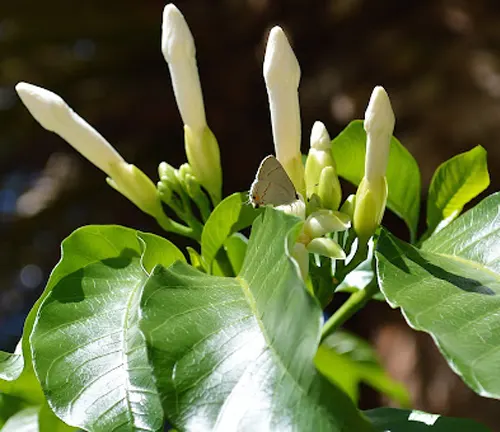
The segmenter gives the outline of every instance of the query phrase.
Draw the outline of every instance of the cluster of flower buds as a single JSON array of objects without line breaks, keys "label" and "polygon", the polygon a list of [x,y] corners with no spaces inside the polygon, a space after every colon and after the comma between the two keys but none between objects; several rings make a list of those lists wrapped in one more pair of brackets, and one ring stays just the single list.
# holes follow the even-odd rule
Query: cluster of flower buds
[{"label": "cluster of flower buds", "polygon": [[[162,50],[169,67],[175,97],[184,124],[186,153],[189,164],[184,164],[178,171],[164,163],[160,165],[160,181],[157,189],[152,181],[138,168],[126,162],[118,152],[91,126],[77,114],[57,95],[45,89],[26,83],[20,83],[15,87],[21,99],[35,119],[47,130],[57,133],[92,163],[107,174],[108,184],[125,196],[143,211],[157,219],[161,226],[167,230],[198,239],[201,234],[202,225],[192,213],[189,199],[195,202],[204,223],[210,214],[211,205],[216,206],[221,199],[222,175],[218,142],[206,123],[205,112],[195,56],[195,50],[193,37],[181,13],[173,4],[165,6],[163,18]],[[163,210],[162,201],[171,207],[174,211],[188,226],[183,225],[167,217]]]},{"label": "cluster of flower buds", "polygon": [[[194,39],[180,11],[170,3],[164,9],[162,29],[162,51],[169,68],[175,99],[184,124],[186,154],[188,163],[176,169],[164,162],[159,167],[160,180],[157,186],[138,168],[126,162],[108,142],[54,93],[27,83],[18,83],[16,90],[29,111],[43,127],[58,134],[89,160],[107,174],[109,184],[145,212],[157,219],[165,229],[199,239],[203,223],[209,217],[212,206],[217,205],[221,199],[222,177],[219,148],[216,138],[207,125],[202,93],[196,61]],[[301,128],[298,89],[300,78],[300,67],[286,36],[281,27],[274,27],[269,35],[263,66],[263,72],[268,95],[276,157],[288,174],[299,196],[298,201],[280,208],[303,218],[304,226],[296,244],[294,255],[297,259],[303,275],[307,275],[308,253],[314,253],[337,259],[345,259],[345,253],[332,238],[331,233],[347,230],[352,222],[360,242],[366,243],[380,224],[386,206],[387,192],[386,171],[390,145],[395,119],[387,93],[381,86],[374,89],[365,116],[364,126],[367,136],[365,172],[355,197],[349,197],[340,208],[342,193],[331,148],[330,137],[323,123],[318,121],[312,127],[309,151],[304,168],[301,151]],[[188,227],[166,217],[161,203],[167,204]],[[193,214],[192,201],[197,206],[201,221]]]},{"label": "cluster of flower buds", "polygon": [[338,211],[342,198],[342,193],[332,152],[330,137],[324,124],[318,121],[313,126],[310,139],[310,147],[304,169],[300,152],[301,134],[300,113],[298,97],[298,88],[300,77],[300,67],[286,36],[280,27],[274,27],[269,34],[264,63],[264,76],[268,93],[274,143],[276,156],[291,179],[301,199],[289,205],[276,207],[286,212],[293,214],[305,220],[304,226],[295,246],[293,253],[303,276],[307,276],[309,259],[307,254],[314,253],[336,259],[345,259],[345,253],[331,237],[331,233],[348,230],[353,220],[353,226],[361,244],[365,244],[374,233],[382,220],[387,198],[387,184],[385,176],[391,139],[394,126],[394,117],[388,96],[383,87],[375,87],[366,112],[364,126],[367,133],[367,148],[365,162],[365,175],[358,189],[356,196],[350,196]]}]

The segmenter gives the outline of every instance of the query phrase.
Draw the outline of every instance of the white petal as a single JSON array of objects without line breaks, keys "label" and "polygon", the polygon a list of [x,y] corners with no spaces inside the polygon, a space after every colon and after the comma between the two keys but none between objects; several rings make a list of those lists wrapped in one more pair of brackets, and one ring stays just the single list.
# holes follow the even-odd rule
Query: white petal
[{"label": "white petal", "polygon": [[385,176],[388,161],[390,146],[390,141],[393,133],[395,122],[395,118],[388,95],[382,86],[377,86],[373,91],[365,114],[364,127],[367,133],[367,146],[365,162],[365,175],[369,180],[373,180],[381,176]]},{"label": "white petal", "polygon": [[313,126],[311,131],[310,144],[311,148],[318,150],[326,151],[330,152],[331,143],[330,137],[326,128],[324,124],[320,121],[316,121]]},{"label": "white petal", "polygon": [[268,93],[274,141],[277,159],[284,165],[300,153],[301,127],[298,94],[298,87],[300,79],[300,67],[286,36],[281,27],[274,27],[269,35],[263,67],[263,71]]},{"label": "white petal", "polygon": [[164,7],[162,29],[162,51],[169,68],[176,101],[184,124],[189,126],[196,133],[200,133],[206,125],[206,119],[201,88],[195,55],[195,46],[193,37],[185,20],[182,14],[172,3]]},{"label": "white petal", "polygon": [[125,162],[119,153],[91,126],[68,106],[60,96],[41,87],[22,82],[16,85],[16,90],[22,101],[36,120],[45,128],[59,135],[91,162],[110,176],[110,167],[114,164],[119,164]]}]

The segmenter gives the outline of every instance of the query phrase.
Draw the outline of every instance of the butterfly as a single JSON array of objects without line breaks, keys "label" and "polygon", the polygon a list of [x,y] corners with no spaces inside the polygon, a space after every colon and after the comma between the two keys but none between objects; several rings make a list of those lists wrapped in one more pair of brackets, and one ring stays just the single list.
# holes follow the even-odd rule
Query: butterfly
[{"label": "butterfly", "polygon": [[250,188],[250,194],[249,198],[252,205],[256,208],[267,205],[278,206],[291,204],[300,198],[290,178],[281,164],[275,156],[269,155],[263,159],[257,171],[256,177]]}]

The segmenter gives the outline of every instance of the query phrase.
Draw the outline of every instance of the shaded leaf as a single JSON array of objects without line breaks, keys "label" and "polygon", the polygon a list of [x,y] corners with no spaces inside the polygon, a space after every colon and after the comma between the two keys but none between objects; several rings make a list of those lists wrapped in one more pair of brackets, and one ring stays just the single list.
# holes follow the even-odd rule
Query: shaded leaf
[{"label": "shaded leaf", "polygon": [[431,414],[415,410],[403,410],[391,408],[380,408],[367,411],[365,413],[375,426],[377,431],[382,432],[489,432],[489,429],[469,419],[448,418],[439,415]]},{"label": "shaded leaf", "polygon": [[369,343],[354,335],[344,331],[337,331],[326,339],[318,349],[315,359],[316,366],[321,372],[350,395],[354,402],[358,402],[359,390],[359,384],[365,383],[403,406],[410,406],[410,400],[409,393],[402,384],[394,380],[384,371],[373,349]]}]

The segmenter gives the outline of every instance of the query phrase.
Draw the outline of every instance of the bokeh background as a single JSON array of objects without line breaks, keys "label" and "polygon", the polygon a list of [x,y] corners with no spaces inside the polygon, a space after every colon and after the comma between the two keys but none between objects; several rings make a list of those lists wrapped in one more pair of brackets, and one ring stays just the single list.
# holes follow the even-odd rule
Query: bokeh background
[{"label": "bokeh background", "polygon": [[[221,146],[225,194],[248,189],[261,158],[273,151],[266,92],[262,76],[262,62],[267,33],[274,24],[284,27],[302,67],[300,94],[304,152],[313,121],[322,120],[333,137],[353,118],[362,118],[372,88],[380,83],[389,91],[397,119],[395,134],[420,163],[423,182],[423,200],[434,169],[447,158],[481,143],[488,151],[492,193],[500,187],[500,3],[496,0],[186,0],[175,3],[182,10],[194,35],[208,121]],[[53,266],[58,262],[60,241],[83,224],[121,224],[161,234],[155,223],[105,184],[104,175],[55,135],[44,131],[32,118],[13,92],[17,81],[27,81],[56,91],[114,145],[122,155],[157,181],[156,166],[164,159],[176,167],[185,161],[182,126],[171,89],[167,67],[160,51],[160,29],[163,0],[98,0],[0,0],[0,349],[12,349],[21,332],[24,318],[41,291]],[[386,305],[374,303],[352,320],[351,328],[374,342],[389,372],[409,387],[415,407],[449,415],[474,417],[500,431],[500,402],[480,398],[467,389],[444,362],[428,336],[408,329],[398,311],[391,311]],[[388,402],[365,390],[361,404],[366,409]],[[385,220],[392,231],[407,236],[403,223],[388,213]]]}]

